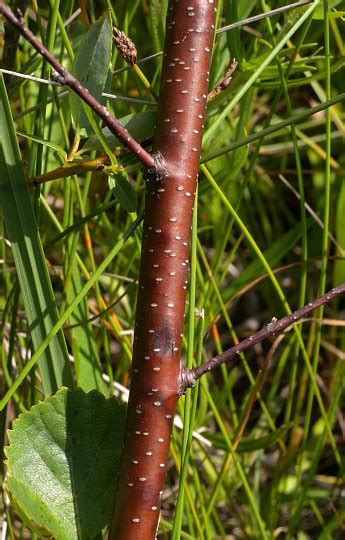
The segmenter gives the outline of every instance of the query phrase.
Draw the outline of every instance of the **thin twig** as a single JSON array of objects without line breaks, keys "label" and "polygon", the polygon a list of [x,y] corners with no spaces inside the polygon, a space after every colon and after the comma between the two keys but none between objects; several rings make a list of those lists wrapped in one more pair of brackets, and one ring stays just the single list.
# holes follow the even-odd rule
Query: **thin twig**
[{"label": "thin twig", "polygon": [[[59,83],[48,79],[44,79],[33,75],[27,74],[1,68],[0,69],[0,73],[7,74],[16,77],[52,86],[65,86]],[[110,99],[114,99],[129,102],[136,103],[144,105],[150,105],[157,106],[157,103],[154,101],[145,100],[131,97],[112,94],[103,91],[102,96]],[[67,96],[69,91],[67,91],[60,94],[59,95],[60,98]],[[38,109],[41,105],[40,104],[36,106]],[[34,110],[32,107],[30,110]]]},{"label": "thin twig", "polygon": [[195,382],[202,376],[207,373],[214,370],[222,364],[229,361],[238,354],[244,352],[256,344],[283,331],[297,321],[310,313],[315,309],[325,304],[339,295],[345,292],[345,283],[342,283],[324,295],[309,303],[303,307],[288,315],[278,320],[274,319],[262,329],[248,338],[224,352],[216,356],[209,361],[195,368],[189,370],[182,368],[182,388],[181,392],[185,392],[187,388],[194,386]]},{"label": "thin twig", "polygon": [[19,12],[18,17],[0,0],[0,12],[9,23],[20,32],[20,33],[47,61],[56,70],[51,74],[54,81],[69,87],[86,103],[87,103],[96,114],[110,130],[114,134],[120,139],[124,146],[133,152],[147,169],[154,169],[159,167],[154,158],[144,150],[138,142],[128,133],[127,129],[122,126],[119,121],[110,114],[106,107],[102,106],[74,76],[69,73],[47,49],[37,40],[35,36],[25,25],[23,17]]}]

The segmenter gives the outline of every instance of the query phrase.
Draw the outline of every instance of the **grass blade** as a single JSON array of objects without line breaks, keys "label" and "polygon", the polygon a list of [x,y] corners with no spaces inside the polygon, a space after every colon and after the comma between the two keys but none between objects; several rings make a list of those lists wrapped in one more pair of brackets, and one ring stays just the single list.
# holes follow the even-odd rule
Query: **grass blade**
[{"label": "grass blade", "polygon": [[[34,349],[38,348],[57,320],[57,313],[52,289],[45,261],[39,233],[27,186],[7,95],[2,76],[0,76],[0,124],[3,125],[0,156],[0,167],[1,181],[0,185],[1,203],[9,239],[11,241],[14,258],[30,328]],[[39,364],[43,388],[45,393],[53,393],[62,385],[72,388],[74,384],[63,333],[60,329],[40,358]]]}]

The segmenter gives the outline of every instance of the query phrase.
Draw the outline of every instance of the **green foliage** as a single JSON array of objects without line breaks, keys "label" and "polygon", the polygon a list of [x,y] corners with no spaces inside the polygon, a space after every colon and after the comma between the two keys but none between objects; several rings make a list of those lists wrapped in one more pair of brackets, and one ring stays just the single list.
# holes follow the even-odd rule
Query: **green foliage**
[{"label": "green foliage", "polygon": [[[73,74],[89,91],[96,99],[101,100],[102,93],[108,73],[111,56],[112,30],[110,15],[107,11],[101,18],[90,27],[83,37],[78,47],[73,66]],[[84,112],[80,98],[76,94],[70,93],[70,100],[71,114],[75,130],[81,134],[81,136],[86,136],[90,128],[88,120]]]},{"label": "green foliage", "polygon": [[[343,82],[345,53],[341,23],[345,2],[314,2],[216,36],[210,79],[210,90],[220,81],[235,55],[240,63],[228,88],[208,104],[191,257],[191,280],[181,362],[203,361],[247,337],[274,317],[310,301],[325,289],[344,281],[344,224],[345,206],[343,141],[345,126]],[[112,394],[117,383],[128,385],[140,254],[140,217],[133,225],[134,213],[143,211],[145,183],[141,166],[92,114],[91,123],[78,97],[66,97],[65,89],[48,89],[36,82],[13,77],[8,87],[14,120],[2,89],[1,122],[1,206],[5,221],[1,231],[1,332],[4,338],[1,359],[4,407],[12,395],[15,413],[29,408],[44,394],[67,383],[70,364],[61,331],[66,335],[76,382],[85,391],[97,388],[104,396]],[[344,301],[341,297],[279,340],[262,344],[206,378],[178,404],[185,431],[174,429],[160,537],[209,539],[230,537],[258,539],[282,536],[326,539],[341,537],[340,409],[344,371]],[[154,89],[152,94],[136,70],[126,65],[117,51],[112,50],[110,67],[111,28],[108,7],[114,24],[135,40],[139,60],[162,49],[167,0],[123,2],[97,1],[85,3],[92,26],[87,30],[79,16],[64,28],[63,24],[80,4],[71,0],[37,4],[42,26],[29,19],[30,27],[65,64],[72,61],[71,40],[76,51],[75,68],[91,92],[99,97],[104,88],[119,99],[103,99],[107,107],[149,151],[155,125],[161,58],[138,64]],[[63,390],[15,422],[8,455],[13,503],[5,511],[9,529],[16,531],[22,514],[26,514],[21,536],[50,522],[45,513],[53,509],[57,527],[62,527],[56,506],[36,497],[43,490],[39,472],[33,467],[36,493],[25,483],[18,465],[11,470],[11,461],[22,446],[25,421],[43,428],[40,451],[56,448],[38,414],[56,402],[63,410],[69,394],[80,404],[94,400],[99,405],[98,420],[118,406],[97,394],[69,393]],[[286,2],[218,1],[220,26],[287,4]],[[40,57],[21,41],[14,64],[18,73],[48,76]],[[62,165],[79,167],[73,176],[46,183],[29,196],[24,179]],[[58,449],[66,481],[65,495],[70,503],[73,493],[66,453]],[[94,486],[88,483],[79,502],[91,520]],[[48,427],[66,437],[66,416],[51,415]],[[73,125],[89,137],[72,150]],[[35,377],[32,368],[40,356],[50,368],[48,379],[41,368]],[[98,532],[109,520],[109,509],[92,531]],[[72,505],[67,508],[73,531],[78,527]],[[37,464],[32,448],[34,438],[27,437],[28,455]],[[86,173],[84,166],[94,160],[101,165]],[[61,482],[57,481],[56,503],[61,503]],[[21,285],[21,295],[16,295],[16,274]],[[95,472],[105,474],[95,458]],[[113,158],[104,167],[104,153]],[[91,458],[91,449],[85,449],[85,461]],[[53,15],[61,32],[54,31]],[[44,319],[38,328],[32,321]]]},{"label": "green foliage", "polygon": [[[84,297],[73,312],[69,320],[71,327],[71,341],[73,354],[75,362],[75,368],[77,385],[86,392],[97,389],[106,396],[110,395],[102,376],[102,368],[92,325],[88,320],[90,316],[86,299]],[[73,266],[70,286],[67,291],[67,300],[71,303],[77,294],[82,288],[82,280],[77,263],[76,261]]]},{"label": "green foliage", "polygon": [[[0,165],[0,197],[1,207],[17,270],[17,274],[24,300],[33,345],[36,349],[57,320],[57,313],[53,293],[46,266],[40,237],[27,185],[8,100],[2,76],[0,73],[0,122],[1,128]],[[61,330],[53,339],[41,357],[39,364],[43,386],[45,393],[54,393],[62,384],[73,388],[73,380],[63,334]]]},{"label": "green foliage", "polygon": [[108,183],[109,183],[109,187],[120,204],[120,206],[129,212],[135,212],[137,205],[137,200],[136,193],[134,189],[131,185],[124,171],[120,171],[117,173],[109,176]]},{"label": "green foliage", "polygon": [[87,394],[80,390],[70,391],[63,387],[52,397],[48,398],[34,406],[15,421],[9,435],[9,446],[6,450],[8,473],[6,487],[14,499],[17,510],[40,534],[50,535],[60,540],[69,540],[83,538],[94,538],[110,520],[118,468],[123,443],[126,408],[114,398],[106,399],[95,391]]},{"label": "green foliage", "polygon": [[[137,114],[131,114],[119,119],[120,122],[136,140],[141,141],[151,138],[154,133],[156,118],[156,113],[152,111],[145,111]],[[122,147],[122,145],[118,139],[110,131],[108,127],[102,129],[102,133],[107,143],[110,148]],[[91,136],[85,143],[81,152],[89,152],[93,150],[98,150],[102,149],[102,147],[97,136]]]}]

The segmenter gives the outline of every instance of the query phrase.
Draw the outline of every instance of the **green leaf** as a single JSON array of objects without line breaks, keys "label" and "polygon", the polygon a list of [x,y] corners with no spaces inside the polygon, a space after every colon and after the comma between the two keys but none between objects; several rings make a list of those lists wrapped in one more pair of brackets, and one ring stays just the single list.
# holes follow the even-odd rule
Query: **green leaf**
[{"label": "green leaf", "polygon": [[137,207],[137,200],[136,193],[134,189],[128,180],[125,171],[119,171],[118,173],[110,175],[108,180],[109,186],[117,200],[118,200],[122,208],[123,208],[129,212],[135,212]]},{"label": "green leaf", "polygon": [[[10,241],[17,273],[22,293],[34,348],[37,349],[58,319],[55,301],[46,265],[40,237],[28,189],[13,123],[11,112],[2,76],[0,76],[0,121],[1,129],[0,156],[0,204],[4,216],[8,237]],[[70,387],[74,386],[67,350],[61,329],[52,340],[42,355],[39,364],[44,392],[53,393],[62,385]]]},{"label": "green leaf", "polygon": [[[109,393],[102,377],[101,365],[96,344],[94,338],[93,327],[90,322],[87,322],[90,316],[86,297],[84,297],[73,312],[70,318],[70,324],[74,326],[71,330],[72,344],[72,349],[75,361],[75,366],[77,383],[84,391],[88,392],[96,388],[107,397]],[[71,285],[67,290],[67,298],[69,305],[73,300],[82,287],[82,282],[79,271],[78,265],[74,263],[72,273]]]},{"label": "green leaf", "polygon": [[[156,122],[156,111],[145,111],[137,114],[130,114],[118,120],[138,142],[142,141],[153,136]],[[106,127],[102,131],[103,135],[105,138],[109,147],[112,148],[123,146],[122,145],[116,136]],[[84,152],[94,150],[102,150],[102,145],[96,136],[91,136],[86,142],[82,150]]]},{"label": "green leaf", "polygon": [[[322,1],[321,4],[318,6],[316,8],[313,15],[313,19],[323,20],[324,18],[324,6]],[[330,15],[335,13],[333,13],[333,11],[335,7],[339,4],[341,4],[340,8],[344,4],[343,0],[328,0],[328,11]]]},{"label": "green leaf", "polygon": [[[112,32],[112,27],[110,13],[107,12],[91,26],[83,37],[79,46],[75,57],[72,71],[74,75],[82,85],[88,89],[91,95],[100,101],[102,98],[102,93],[106,80],[111,58]],[[69,95],[73,124],[76,131],[80,131],[81,136],[87,136],[87,130],[90,126],[89,122],[85,114],[82,106],[80,97],[73,92]]]},{"label": "green leaf", "polygon": [[238,11],[238,15],[239,19],[238,20],[244,19],[248,17],[255,6],[256,4],[256,0],[246,0],[239,2],[237,7]]},{"label": "green leaf", "polygon": [[63,148],[59,145],[51,141],[46,140],[36,135],[27,134],[23,132],[19,131],[17,131],[17,135],[28,139],[39,144],[49,147],[56,151],[61,155],[65,162],[67,158],[67,154]]},{"label": "green leaf", "polygon": [[32,407],[30,411],[23,414],[13,423],[13,428],[9,433],[9,445],[6,449],[8,472],[6,486],[22,515],[31,520],[39,528],[43,527],[55,538],[62,540],[92,539],[110,522],[116,482],[124,437],[126,407],[118,402],[114,397],[107,400],[97,390],[87,394],[79,389],[72,392],[64,388],[52,396]]}]

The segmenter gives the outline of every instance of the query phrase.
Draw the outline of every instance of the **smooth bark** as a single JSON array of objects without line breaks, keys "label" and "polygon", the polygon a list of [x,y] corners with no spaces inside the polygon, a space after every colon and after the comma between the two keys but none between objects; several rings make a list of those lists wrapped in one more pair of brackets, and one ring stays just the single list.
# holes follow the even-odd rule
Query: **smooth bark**
[{"label": "smooth bark", "polygon": [[195,194],[208,89],[209,67],[213,42],[216,2],[209,0],[170,0],[169,4],[157,124],[153,150],[161,160],[167,176],[158,180],[154,174],[149,175],[146,193],[141,262],[133,357],[133,368],[131,381],[125,444],[109,538],[118,540],[151,539],[156,533],[167,466],[173,420],[181,384],[180,349],[189,267],[189,249],[193,203]]}]

